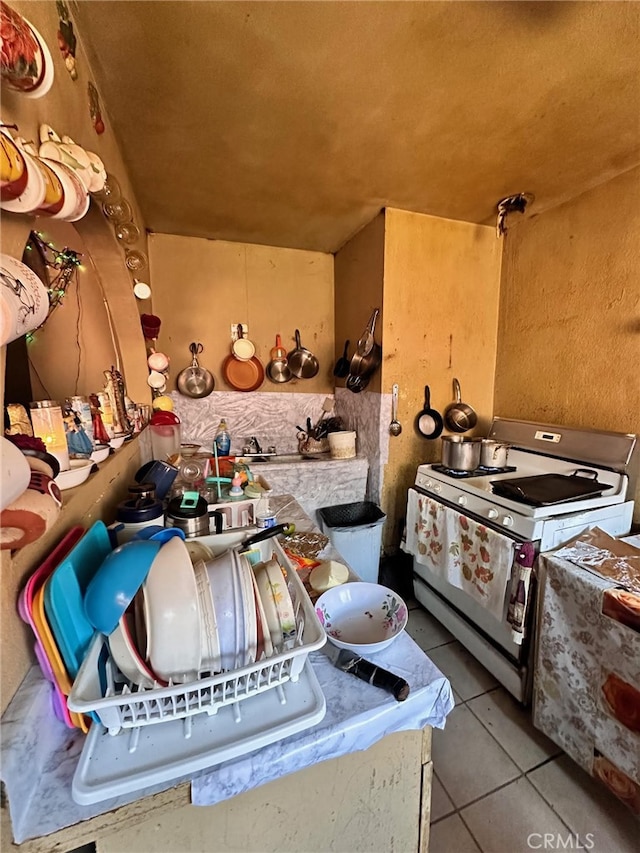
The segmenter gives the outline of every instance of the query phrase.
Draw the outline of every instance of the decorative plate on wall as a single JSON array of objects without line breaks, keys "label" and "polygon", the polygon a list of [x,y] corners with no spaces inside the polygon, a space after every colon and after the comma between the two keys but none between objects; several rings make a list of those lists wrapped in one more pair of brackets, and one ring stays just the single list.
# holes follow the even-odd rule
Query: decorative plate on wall
[{"label": "decorative plate on wall", "polygon": [[51,87],[54,77],[53,60],[46,44],[36,29],[24,18],[4,2],[0,2],[0,32],[1,36],[0,67],[2,81],[8,88],[20,93],[27,97],[38,98],[46,94]]}]

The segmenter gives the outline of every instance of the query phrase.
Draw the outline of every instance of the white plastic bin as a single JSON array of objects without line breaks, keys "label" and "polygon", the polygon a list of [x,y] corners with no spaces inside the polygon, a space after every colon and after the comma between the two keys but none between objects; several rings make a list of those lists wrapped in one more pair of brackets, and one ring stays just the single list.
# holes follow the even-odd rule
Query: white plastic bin
[{"label": "white plastic bin", "polygon": [[329,537],[331,543],[362,581],[377,583],[378,578],[383,525],[387,517],[376,504],[368,501],[357,502],[327,507],[318,509],[324,533]]}]

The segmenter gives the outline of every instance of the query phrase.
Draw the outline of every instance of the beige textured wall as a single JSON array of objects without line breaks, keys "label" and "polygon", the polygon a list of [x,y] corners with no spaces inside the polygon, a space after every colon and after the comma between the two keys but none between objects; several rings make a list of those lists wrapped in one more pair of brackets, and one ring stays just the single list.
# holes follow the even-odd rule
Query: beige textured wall
[{"label": "beige textured wall", "polygon": [[173,391],[179,371],[190,363],[189,343],[196,340],[204,346],[199,362],[214,374],[216,391],[235,390],[224,381],[222,366],[231,349],[231,323],[247,324],[249,339],[256,345],[256,355],[266,368],[277,332],[281,334],[283,346],[289,351],[295,348],[295,328],[299,329],[302,345],[319,358],[319,373],[312,379],[292,379],[289,383],[275,384],[266,379],[259,391],[311,393],[331,392],[333,388],[334,324],[333,255],[323,253],[151,233],[149,237],[150,259],[153,278],[153,313],[161,317],[162,325],[157,346],[171,358],[169,389]]},{"label": "beige textured wall", "polygon": [[452,378],[460,380],[463,401],[471,405],[479,415],[475,434],[485,435],[494,412],[493,390],[497,340],[500,275],[502,244],[496,237],[494,228],[390,209],[386,213],[386,234],[384,256],[384,356],[382,372],[382,389],[389,394],[395,381],[399,386],[398,418],[403,425],[401,436],[391,438],[382,494],[382,507],[389,519],[385,529],[385,545],[398,544],[406,505],[407,489],[414,481],[417,464],[441,459],[441,442],[425,440],[415,430],[415,418],[424,406],[424,385],[430,385],[432,407],[441,412],[453,399]]},{"label": "beige textured wall", "polygon": [[[67,135],[102,158],[108,172],[118,179],[124,196],[132,204],[135,220],[142,232],[141,240],[133,247],[146,252],[145,227],[130,184],[125,164],[103,101],[102,114],[107,130],[101,135],[96,135],[90,118],[87,85],[94,77],[82,45],[82,32],[75,27],[78,43],[76,52],[78,79],[73,81],[67,71],[57,44],[58,17],[55,2],[30,2],[16,0],[9,5],[34,25],[47,43],[52,56],[55,76],[52,89],[39,99],[27,99],[2,87],[2,122],[18,125],[19,130],[11,132],[38,143],[40,123],[50,124],[60,136]],[[97,272],[111,309],[122,358],[122,366],[129,394],[136,402],[150,402],[150,393],[146,383],[147,371],[144,344],[139,319],[139,310],[145,310],[145,305],[136,300],[132,291],[132,278],[125,265],[123,248],[115,238],[112,227],[103,216],[99,205],[93,199],[88,215],[73,225],[96,263]],[[20,258],[30,229],[34,227],[47,227],[48,219],[1,212],[2,252]],[[83,319],[90,329],[91,319],[86,311]]]},{"label": "beige textured wall", "polygon": [[640,169],[634,169],[555,209],[517,223],[506,234],[503,268],[495,394],[496,412],[503,416],[624,432],[640,433],[640,286],[637,267],[640,254]]},{"label": "beige textured wall", "polygon": [[[348,359],[354,355],[357,342],[367,324],[374,309],[379,307],[380,313],[376,324],[375,341],[383,343],[384,323],[383,311],[385,214],[382,212],[350,240],[335,256],[335,359],[343,354],[345,341],[349,339]],[[372,377],[367,391],[381,391],[381,369]],[[335,385],[345,386],[345,379],[335,379]]]}]

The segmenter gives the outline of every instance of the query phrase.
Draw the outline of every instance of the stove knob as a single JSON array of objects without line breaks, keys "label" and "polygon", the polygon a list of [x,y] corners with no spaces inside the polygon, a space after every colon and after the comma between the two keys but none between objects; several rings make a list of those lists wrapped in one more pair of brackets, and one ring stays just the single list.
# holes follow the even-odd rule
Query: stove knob
[{"label": "stove knob", "polygon": [[428,480],[425,480],[424,485],[425,488],[430,489],[433,487],[433,481],[429,480],[431,479],[426,479]]},{"label": "stove knob", "polygon": [[442,485],[439,483],[434,483],[432,487],[432,490],[437,493],[440,493],[442,489]]},{"label": "stove knob", "polygon": [[502,522],[505,527],[509,527],[513,526],[514,520],[512,516],[508,515],[502,519]]},{"label": "stove knob", "polygon": [[466,496],[462,495],[458,497],[458,504],[462,505],[466,505],[467,504],[467,500]]},{"label": "stove knob", "polygon": [[488,511],[487,515],[489,519],[493,519],[497,518],[499,513],[497,512],[499,511],[494,508],[490,508]]}]

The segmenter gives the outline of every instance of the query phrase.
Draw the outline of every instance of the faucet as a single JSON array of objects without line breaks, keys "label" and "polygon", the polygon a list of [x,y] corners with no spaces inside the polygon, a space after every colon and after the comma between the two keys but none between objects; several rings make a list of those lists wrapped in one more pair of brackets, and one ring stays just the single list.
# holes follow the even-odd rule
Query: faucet
[{"label": "faucet", "polygon": [[262,449],[256,437],[250,437],[248,445],[250,452],[254,452],[258,454],[262,454]]}]

